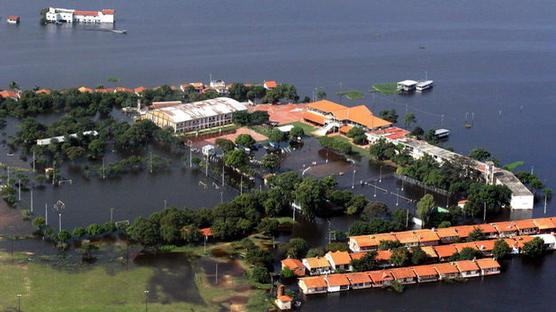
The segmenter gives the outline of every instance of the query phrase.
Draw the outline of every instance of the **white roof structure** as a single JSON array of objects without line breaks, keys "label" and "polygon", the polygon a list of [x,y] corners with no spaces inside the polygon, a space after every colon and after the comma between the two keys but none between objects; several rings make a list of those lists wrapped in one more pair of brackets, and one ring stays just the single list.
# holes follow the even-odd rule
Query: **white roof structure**
[{"label": "white roof structure", "polygon": [[398,81],[398,85],[407,86],[414,86],[419,82],[412,80],[404,80],[399,82]]},{"label": "white roof structure", "polygon": [[239,111],[247,110],[246,105],[230,98],[223,97],[211,99],[197,102],[181,104],[169,107],[160,108],[155,110],[165,114],[175,123],[179,123],[187,121],[227,114]]},{"label": "white roof structure", "polygon": [[294,125],[284,125],[276,128],[278,129],[278,130],[282,132],[287,133],[291,131],[294,127]]},{"label": "white roof structure", "polygon": [[[41,139],[37,139],[36,144],[40,146],[47,145],[51,144],[53,140],[54,141],[58,143],[61,143],[65,141],[65,136],[58,136],[49,138]],[[90,136],[88,135],[97,136],[98,132],[94,130],[90,131],[84,131],[82,134],[85,136]],[[77,138],[79,134],[75,133],[74,133],[69,135],[69,137]]]}]

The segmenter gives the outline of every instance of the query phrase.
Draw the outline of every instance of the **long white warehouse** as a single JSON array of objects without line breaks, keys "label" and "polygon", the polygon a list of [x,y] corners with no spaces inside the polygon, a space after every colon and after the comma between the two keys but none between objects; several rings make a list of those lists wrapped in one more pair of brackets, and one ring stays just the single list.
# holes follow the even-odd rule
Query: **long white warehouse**
[{"label": "long white warehouse", "polygon": [[58,23],[63,23],[61,22],[70,23],[109,23],[113,24],[115,21],[115,10],[111,9],[105,9],[98,11],[88,11],[68,9],[50,7],[45,17],[47,22]]},{"label": "long white warehouse", "polygon": [[160,107],[149,111],[141,117],[152,121],[160,127],[168,127],[173,128],[175,133],[194,131],[226,125],[232,123],[232,117],[233,113],[247,110],[247,106],[233,99],[224,97],[190,103],[170,102],[163,102],[153,103],[153,106]]}]

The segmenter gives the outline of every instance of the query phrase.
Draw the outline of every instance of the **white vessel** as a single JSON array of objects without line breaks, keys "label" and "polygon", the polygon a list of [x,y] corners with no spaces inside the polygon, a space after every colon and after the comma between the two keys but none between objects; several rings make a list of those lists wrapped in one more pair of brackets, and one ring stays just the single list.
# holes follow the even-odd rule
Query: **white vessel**
[{"label": "white vessel", "polygon": [[434,133],[437,138],[439,138],[439,139],[448,137],[450,134],[450,130],[446,129],[436,129]]},{"label": "white vessel", "polygon": [[433,87],[434,81],[432,80],[424,80],[426,81],[421,81],[416,84],[416,91],[420,92],[431,88]]}]

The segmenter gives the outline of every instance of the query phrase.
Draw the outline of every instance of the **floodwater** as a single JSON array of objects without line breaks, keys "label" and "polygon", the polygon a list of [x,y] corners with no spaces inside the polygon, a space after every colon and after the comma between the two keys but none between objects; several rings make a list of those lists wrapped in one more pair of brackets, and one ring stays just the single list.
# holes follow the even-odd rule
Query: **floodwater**
[{"label": "floodwater", "polygon": [[[90,25],[38,26],[38,9],[53,4],[47,0],[25,1],[0,0],[0,15],[20,15],[23,23],[18,26],[0,24],[0,40],[5,43],[0,50],[0,87],[15,79],[24,87],[68,87],[104,84],[109,76],[119,77],[124,86],[172,84],[188,81],[215,79],[252,82],[272,79],[295,84],[301,96],[311,95],[315,87],[323,87],[332,100],[340,101],[335,94],[338,90],[357,89],[366,92],[372,83],[427,78],[435,79],[435,87],[430,92],[408,96],[383,96],[366,93],[366,98],[355,102],[342,100],[346,105],[365,103],[374,111],[395,108],[399,113],[414,112],[422,128],[448,128],[453,132],[446,145],[464,154],[476,146],[487,148],[504,163],[525,160],[524,170],[534,170],[549,187],[555,187],[556,174],[553,138],[556,128],[553,118],[556,112],[556,89],[550,87],[556,82],[556,26],[553,21],[556,10],[556,2],[547,0],[531,1],[508,0],[501,5],[500,1],[418,1],[312,0],[302,1],[173,1],[169,0],[151,1],[56,1],[57,6],[85,9],[112,7],[118,11],[116,28],[128,30],[128,36],[98,31],[99,27]],[[513,259],[502,276],[471,281],[462,285],[422,285],[411,287],[402,295],[376,290],[310,299],[303,310],[444,310],[463,311],[470,307],[480,310],[505,310],[519,306],[545,309],[551,304],[549,290],[555,274],[554,256],[547,256],[542,264],[521,263],[520,259]],[[115,219],[125,219],[148,214],[163,207],[164,203],[180,207],[211,206],[221,200],[219,190],[203,190],[198,184],[200,172],[179,169],[169,174],[140,174],[104,182],[75,179],[73,184],[37,193],[36,207],[62,199],[68,207],[63,217],[68,226],[108,220],[110,208],[115,208]],[[344,171],[339,179],[342,186],[350,187],[354,180],[373,180],[380,168],[359,162],[355,179],[350,173],[352,165],[341,163],[309,169],[308,174]],[[324,241],[328,224],[324,219],[293,232],[306,237],[315,244]],[[325,161],[322,151],[302,160],[288,159],[284,165],[300,171],[312,161]],[[540,200],[534,210],[509,217],[538,216],[544,214]],[[395,179],[385,178],[390,193],[401,187]],[[331,224],[339,229],[348,225],[349,219],[337,218]],[[376,198],[393,203],[394,195],[378,193]],[[374,196],[373,188],[356,186],[355,190]],[[554,201],[548,205],[547,215],[556,215]],[[474,126],[465,130],[466,117]],[[420,192],[407,187],[406,195]],[[1,161],[19,162],[14,157]]]}]

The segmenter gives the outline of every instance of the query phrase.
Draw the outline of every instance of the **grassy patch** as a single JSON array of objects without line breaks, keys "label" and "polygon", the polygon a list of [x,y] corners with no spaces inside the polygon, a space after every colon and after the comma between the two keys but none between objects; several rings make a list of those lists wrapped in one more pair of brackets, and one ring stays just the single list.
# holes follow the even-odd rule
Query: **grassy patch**
[{"label": "grassy patch", "polygon": [[392,83],[388,83],[374,84],[372,86],[371,92],[376,92],[387,95],[397,94],[399,93],[397,89],[397,83],[393,82]]},{"label": "grassy patch", "polygon": [[298,121],[294,122],[292,122],[291,125],[302,128],[304,131],[305,135],[310,136],[312,132],[316,130],[316,128],[315,127],[305,123]]},{"label": "grassy patch", "polygon": [[[22,311],[118,311],[144,311],[145,303],[144,289],[150,289],[149,310],[158,311],[221,311],[223,307],[229,307],[229,299],[237,295],[236,285],[247,284],[246,280],[240,276],[233,285],[214,287],[208,282],[205,272],[193,261],[191,270],[193,287],[186,285],[179,286],[178,276],[184,273],[154,265],[130,265],[128,269],[120,263],[110,263],[83,265],[66,260],[57,256],[31,256],[21,253],[15,253],[13,262],[9,253],[0,251],[0,310],[15,310],[17,306],[17,294],[21,294]],[[246,288],[240,294],[250,299],[245,306],[250,310],[256,311],[268,301],[264,290]],[[184,247],[184,251],[200,254],[203,246],[190,248]],[[182,298],[196,294],[201,299],[191,302]],[[176,297],[176,293],[184,295],[181,299]],[[169,279],[162,283],[161,279]]]},{"label": "grassy patch", "polygon": [[352,149],[353,153],[359,156],[365,157],[369,157],[370,156],[368,151],[369,150],[365,148],[355,144],[349,139],[346,137],[339,135],[335,135],[337,136],[330,136],[335,140],[351,143],[350,144],[352,145]]},{"label": "grassy patch", "polygon": [[268,138],[272,129],[273,128],[269,126],[257,125],[253,125],[255,126],[251,126],[248,128],[254,131],[267,137]]},{"label": "grassy patch", "polygon": [[505,169],[509,171],[512,171],[519,167],[523,166],[524,165],[524,161],[516,161],[505,165],[504,168]]},{"label": "grassy patch", "polygon": [[336,93],[339,94],[337,95],[343,96],[350,100],[358,100],[363,98],[364,96],[363,92],[362,92],[358,90],[347,90],[349,91],[344,91]]}]

